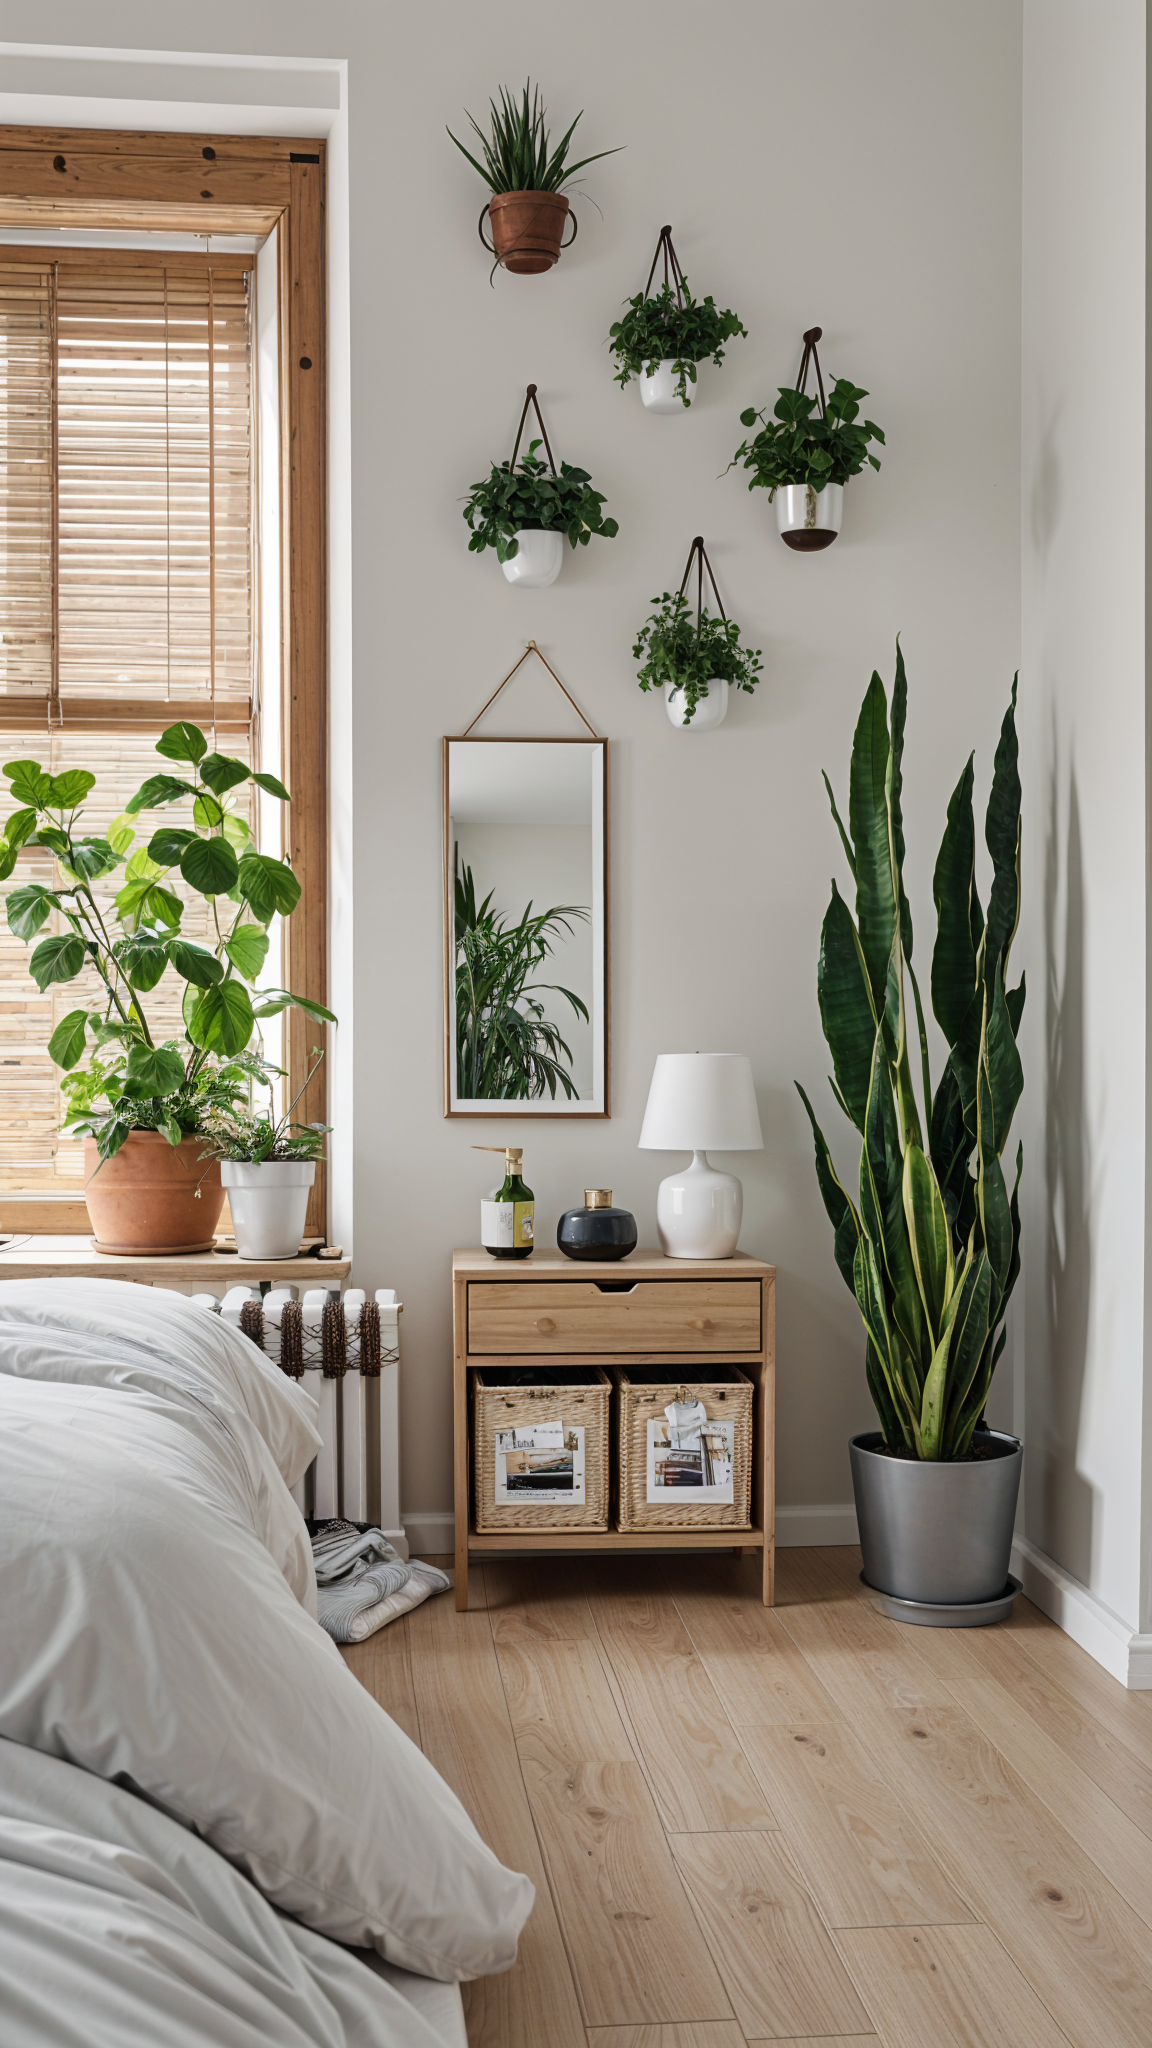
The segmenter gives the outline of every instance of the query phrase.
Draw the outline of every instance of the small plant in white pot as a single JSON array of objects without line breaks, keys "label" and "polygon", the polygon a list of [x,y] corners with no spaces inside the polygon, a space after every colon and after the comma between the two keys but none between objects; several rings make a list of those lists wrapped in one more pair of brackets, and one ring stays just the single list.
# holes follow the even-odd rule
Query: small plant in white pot
[{"label": "small plant in white pot", "polygon": [[303,1087],[279,1119],[271,1099],[266,1117],[240,1106],[212,1109],[204,1114],[202,1160],[219,1162],[221,1183],[229,1199],[238,1256],[254,1260],[290,1259],[298,1255],[305,1224],[308,1200],[329,1125],[292,1123],[292,1114],[324,1056],[317,1050]]},{"label": "small plant in white pot", "polygon": [[[698,732],[718,726],[726,717],[733,688],[753,692],[761,666],[760,651],[740,646],[740,627],[725,615],[701,535],[693,541],[679,593],[666,592],[652,603],[657,607],[640,630],[632,655],[643,663],[638,672],[640,690],[662,689],[668,718],[676,726]],[[698,569],[698,598],[694,616],[685,592],[694,559]],[[713,615],[703,603],[703,574],[707,570],[719,616]]]},{"label": "small plant in white pot", "polygon": [[815,1138],[817,1179],[834,1232],[834,1256],[863,1320],[867,1382],[881,1428],[852,1438],[850,1454],[866,1582],[894,1600],[902,1620],[968,1626],[1001,1618],[1019,1585],[1008,1574],[1023,1447],[985,1422],[985,1404],[1006,1339],[1005,1315],[1020,1269],[1020,1146],[1010,1192],[1003,1162],[1024,1079],[1017,1041],[1026,987],[1007,988],[1008,962],[1020,915],[1021,796],[1013,688],[997,747],[984,832],[993,873],[984,911],[976,890],[972,756],[952,794],[932,880],[937,926],[930,981],[931,1006],[948,1050],[934,1090],[921,996],[912,964],[913,932],[904,879],[902,766],[907,690],[899,649],[890,720],[883,684],[874,673],[852,740],[847,830],[831,802],[855,891],[855,920],[834,882],[821,936],[817,986],[822,1025],[832,1059],[835,1096],[861,1137],[858,1203],[840,1178],[807,1096],[800,1088]]},{"label": "small plant in white pot", "polygon": [[[879,471],[880,462],[869,446],[872,441],[884,445],[885,435],[872,421],[859,418],[860,401],[869,394],[846,379],[835,379],[826,397],[816,347],[822,330],[815,328],[806,331],[804,355],[796,388],[780,387],[772,419],[750,407],[740,415],[746,429],[761,421],[761,431],[738,447],[729,468],[740,464],[752,473],[748,489],[766,488],[775,507],[779,534],[789,548],[802,552],[822,551],[833,543],[842,527],[844,484],[867,464]],[[818,397],[809,397],[804,389],[810,364],[815,364]]]},{"label": "small plant in white pot", "polygon": [[[609,345],[617,364],[615,380],[623,386],[637,377],[644,407],[659,414],[679,414],[690,407],[697,392],[697,365],[710,358],[717,367],[723,363],[725,345],[738,335],[747,338],[747,331],[734,311],[717,309],[710,295],[700,303],[692,297],[671,242],[671,228],[663,227],[645,289],[627,302],[626,315],[610,328]],[[664,256],[664,283],[656,294],[648,295],[662,251]]]},{"label": "small plant in white pot", "polygon": [[[536,385],[529,385],[510,463],[493,464],[488,476],[471,486],[462,514],[473,531],[468,548],[475,553],[494,547],[506,579],[527,589],[551,586],[561,571],[565,536],[572,547],[587,545],[593,533],[611,539],[619,532],[615,519],[603,517],[604,497],[593,489],[589,473],[564,462],[556,469],[536,395]],[[518,459],[521,438],[530,404],[535,407],[542,438],[531,441],[527,454]],[[536,454],[542,444],[548,461]]]}]

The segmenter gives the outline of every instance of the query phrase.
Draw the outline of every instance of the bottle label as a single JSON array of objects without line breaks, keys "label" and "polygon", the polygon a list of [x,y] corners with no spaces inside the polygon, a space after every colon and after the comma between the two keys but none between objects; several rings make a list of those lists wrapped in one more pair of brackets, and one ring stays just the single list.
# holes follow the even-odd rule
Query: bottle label
[{"label": "bottle label", "polygon": [[493,1200],[481,1200],[481,1244],[483,1248],[508,1249],[531,1247],[534,1241],[534,1202],[501,1202]]}]

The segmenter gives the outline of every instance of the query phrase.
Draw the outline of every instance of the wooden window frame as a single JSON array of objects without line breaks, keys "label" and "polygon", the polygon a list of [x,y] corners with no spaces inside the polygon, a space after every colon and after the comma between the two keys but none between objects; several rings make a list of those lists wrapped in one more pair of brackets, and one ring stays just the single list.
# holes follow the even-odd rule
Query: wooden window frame
[{"label": "wooden window frame", "polygon": [[[302,891],[298,907],[284,927],[284,985],[322,1004],[328,1000],[328,601],[325,211],[325,140],[36,127],[0,125],[0,226],[265,236],[278,229],[280,324],[282,587],[282,774],[292,795],[288,851]],[[0,1197],[0,1230],[88,1232],[81,1198],[47,1194]],[[289,1100],[303,1080],[317,1026],[300,1010],[284,1015]],[[327,1235],[327,1172],[321,1164],[310,1198],[306,1229],[310,1235]],[[322,1066],[296,1112],[305,1121],[326,1122],[327,1076]]]}]

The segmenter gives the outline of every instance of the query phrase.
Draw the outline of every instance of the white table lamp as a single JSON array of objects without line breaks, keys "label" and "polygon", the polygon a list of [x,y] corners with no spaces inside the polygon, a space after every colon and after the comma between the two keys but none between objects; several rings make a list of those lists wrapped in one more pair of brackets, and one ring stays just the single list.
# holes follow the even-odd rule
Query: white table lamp
[{"label": "white table lamp", "polygon": [[661,1181],[657,1199],[657,1226],[661,1250],[668,1257],[709,1259],[730,1258],[736,1249],[742,1218],[742,1186],[735,1176],[712,1168],[706,1155],[709,1148],[727,1151],[764,1148],[749,1058],[743,1055],[706,1053],[660,1054],[656,1062],[639,1143],[641,1149],[692,1151],[691,1165]]}]

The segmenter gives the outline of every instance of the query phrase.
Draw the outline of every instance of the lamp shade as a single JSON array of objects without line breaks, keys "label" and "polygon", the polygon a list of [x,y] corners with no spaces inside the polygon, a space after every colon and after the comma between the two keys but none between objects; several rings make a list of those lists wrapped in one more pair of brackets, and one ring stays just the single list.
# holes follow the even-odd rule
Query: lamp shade
[{"label": "lamp shade", "polygon": [[640,1149],[707,1151],[711,1149],[723,1151],[764,1148],[749,1057],[742,1055],[711,1053],[664,1054],[657,1056],[639,1143]]}]

